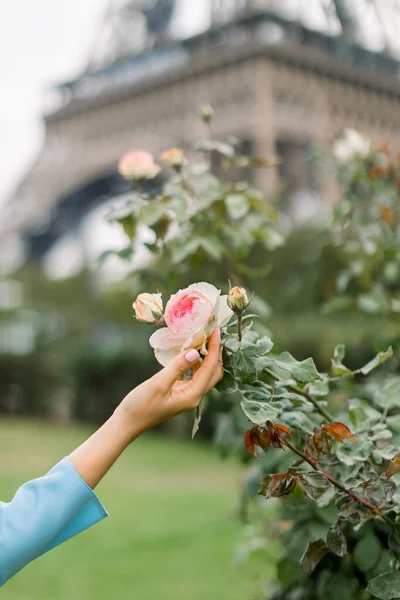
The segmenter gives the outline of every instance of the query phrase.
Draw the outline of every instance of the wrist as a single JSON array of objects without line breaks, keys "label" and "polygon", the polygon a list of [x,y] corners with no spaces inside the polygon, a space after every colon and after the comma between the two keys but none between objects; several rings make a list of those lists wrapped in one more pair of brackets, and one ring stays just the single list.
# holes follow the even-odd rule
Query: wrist
[{"label": "wrist", "polygon": [[127,446],[140,436],[146,429],[146,427],[142,426],[138,418],[134,415],[132,410],[121,404],[115,410],[110,419],[113,423],[118,433],[118,436],[125,444]]}]

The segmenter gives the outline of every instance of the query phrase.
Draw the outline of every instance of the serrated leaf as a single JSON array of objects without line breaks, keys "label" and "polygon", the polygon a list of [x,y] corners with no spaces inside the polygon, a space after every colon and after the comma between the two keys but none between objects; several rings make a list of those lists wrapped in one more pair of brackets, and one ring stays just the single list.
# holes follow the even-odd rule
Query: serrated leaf
[{"label": "serrated leaf", "polygon": [[309,433],[313,432],[315,428],[315,425],[306,414],[297,410],[284,411],[281,415],[281,419],[290,426],[295,427],[302,431]]},{"label": "serrated leaf", "polygon": [[263,496],[267,499],[274,497],[280,497],[289,494],[293,492],[296,486],[296,479],[289,473],[282,474],[266,475],[262,481],[259,488],[258,494]]},{"label": "serrated leaf", "polygon": [[391,430],[396,433],[400,433],[400,414],[396,415],[390,416],[386,418],[386,423],[390,430]]},{"label": "serrated leaf", "polygon": [[229,216],[233,219],[240,219],[244,217],[248,212],[250,208],[249,202],[247,198],[244,194],[237,193],[233,194],[229,194],[225,199],[225,203],[228,211]]},{"label": "serrated leaf", "polygon": [[303,361],[299,362],[288,352],[284,352],[277,357],[272,359],[272,363],[278,368],[290,373],[295,380],[301,383],[309,383],[321,378],[317,370],[314,362],[312,358],[309,358]]},{"label": "serrated leaf", "polygon": [[319,500],[322,496],[331,486],[328,480],[324,476],[319,473],[315,472],[307,472],[298,474],[298,485],[309,498],[315,501]]},{"label": "serrated leaf", "polygon": [[387,410],[396,407],[400,407],[400,376],[393,376],[386,379],[385,383],[381,386],[377,394],[376,400],[379,405]]},{"label": "serrated leaf", "polygon": [[264,355],[268,353],[272,350],[274,344],[271,339],[266,336],[263,336],[254,344],[247,345],[242,348],[242,351],[246,354],[251,357],[259,357]]},{"label": "serrated leaf", "polygon": [[245,400],[241,402],[241,406],[243,411],[250,420],[254,423],[258,425],[264,425],[267,420],[272,420],[276,419],[279,415],[279,411],[278,411],[268,403],[263,403],[250,400]]},{"label": "serrated leaf", "polygon": [[345,346],[342,344],[335,346],[333,359],[331,360],[332,366],[332,374],[335,376],[349,375],[353,372],[345,366],[342,362],[345,356]]},{"label": "serrated leaf", "polygon": [[360,370],[363,375],[369,374],[372,370],[376,368],[385,362],[389,358],[393,356],[393,350],[391,346],[385,352],[381,351],[370,361],[363,367]]},{"label": "serrated leaf", "polygon": [[[394,459],[399,452],[399,446],[390,445],[383,448],[377,448],[375,447],[372,451],[372,458],[376,464],[381,465],[384,460],[390,460]],[[385,474],[389,477],[387,473]],[[399,467],[400,470],[400,464]]]},{"label": "serrated leaf", "polygon": [[396,571],[396,572],[391,571],[389,572],[383,573],[369,581],[366,591],[381,600],[392,600],[400,598],[400,572]]},{"label": "serrated leaf", "polygon": [[316,380],[312,382],[309,388],[309,393],[313,396],[319,398],[325,397],[325,396],[329,394],[329,383],[328,381],[324,379],[325,380]]},{"label": "serrated leaf", "polygon": [[223,378],[218,383],[215,388],[221,393],[225,393],[229,394],[233,393],[238,390],[236,380],[234,376],[229,372],[228,373],[225,369]]},{"label": "serrated leaf", "polygon": [[372,407],[364,400],[354,398],[349,401],[349,416],[352,423],[358,431],[365,431],[382,419],[382,413],[381,413]]},{"label": "serrated leaf", "polygon": [[310,542],[304,554],[301,559],[300,564],[302,569],[304,573],[310,574],[314,570],[317,565],[328,552],[328,547],[323,539],[319,539],[314,541]]},{"label": "serrated leaf", "polygon": [[339,522],[334,525],[330,527],[327,536],[327,545],[330,551],[339,557],[343,557],[347,552],[347,543],[341,527],[340,522]]},{"label": "serrated leaf", "polygon": [[382,507],[389,503],[393,496],[396,490],[396,486],[393,481],[385,480],[381,479],[365,487],[365,492],[372,504]]},{"label": "serrated leaf", "polygon": [[351,444],[342,445],[336,450],[336,454],[339,459],[343,463],[348,466],[352,466],[357,464],[363,462],[369,458],[374,447],[373,441],[366,440],[355,445]]},{"label": "serrated leaf", "polygon": [[248,356],[242,351],[239,351],[230,356],[230,363],[233,369],[235,377],[240,380],[244,383],[251,383],[257,379],[257,370],[256,365],[253,359]]}]

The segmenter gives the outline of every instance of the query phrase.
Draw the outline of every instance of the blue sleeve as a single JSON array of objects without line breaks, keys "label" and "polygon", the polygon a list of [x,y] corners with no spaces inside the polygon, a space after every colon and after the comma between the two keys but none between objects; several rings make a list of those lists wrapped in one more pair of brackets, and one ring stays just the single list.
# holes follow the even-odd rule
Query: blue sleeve
[{"label": "blue sleeve", "polygon": [[21,486],[10,503],[0,503],[0,587],[12,576],[28,563],[106,517],[108,514],[92,490],[79,475],[68,458],[64,458],[43,477],[28,482]]}]

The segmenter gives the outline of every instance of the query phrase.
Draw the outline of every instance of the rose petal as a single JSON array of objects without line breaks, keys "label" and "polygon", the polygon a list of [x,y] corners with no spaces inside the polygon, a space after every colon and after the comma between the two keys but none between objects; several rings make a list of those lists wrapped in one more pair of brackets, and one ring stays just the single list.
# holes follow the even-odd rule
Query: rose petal
[{"label": "rose petal", "polygon": [[187,337],[180,334],[176,334],[172,332],[169,328],[165,327],[158,330],[153,333],[149,340],[151,347],[162,350],[168,350],[172,348],[181,348],[185,342]]},{"label": "rose petal", "polygon": [[208,339],[205,331],[205,327],[203,326],[196,331],[192,333],[188,339],[184,343],[182,347],[182,351],[188,348],[193,348],[198,350],[203,354],[207,354],[206,344]]},{"label": "rose petal", "polygon": [[155,349],[155,356],[157,360],[161,365],[165,367],[166,366],[179,354],[179,350],[174,349],[162,350],[157,349],[156,351]]},{"label": "rose petal", "polygon": [[193,290],[205,295],[214,305],[217,300],[218,296],[220,295],[220,291],[214,286],[208,283],[204,282],[200,282],[191,285],[186,289]]}]

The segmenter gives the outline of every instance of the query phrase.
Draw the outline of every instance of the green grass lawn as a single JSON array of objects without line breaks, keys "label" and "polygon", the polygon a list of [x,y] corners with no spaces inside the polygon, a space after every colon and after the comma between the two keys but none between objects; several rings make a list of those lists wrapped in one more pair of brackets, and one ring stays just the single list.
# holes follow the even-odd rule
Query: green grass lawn
[{"label": "green grass lawn", "polygon": [[[109,518],[29,565],[6,584],[1,591],[2,600],[131,600],[249,600],[255,596],[250,567],[238,568],[233,561],[235,546],[241,537],[242,526],[237,517],[238,491],[243,473],[242,467],[233,461],[220,461],[215,450],[191,441],[179,441],[148,435],[138,440],[130,447],[96,490],[110,514]],[[4,419],[0,424],[0,499],[9,501],[19,485],[28,479],[42,475],[55,463],[87,437],[91,430],[81,426],[65,426]],[[273,566],[266,564],[264,575],[271,573]]]}]

